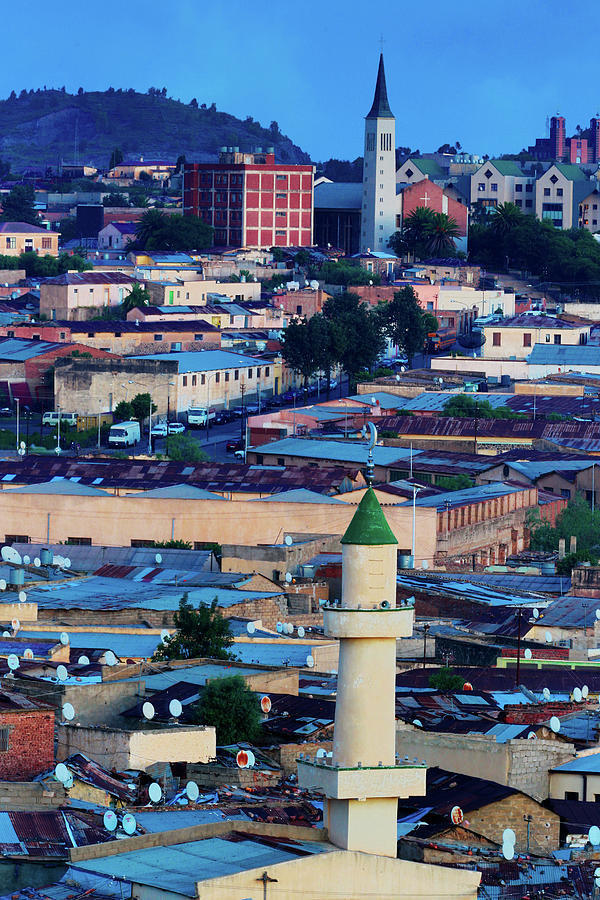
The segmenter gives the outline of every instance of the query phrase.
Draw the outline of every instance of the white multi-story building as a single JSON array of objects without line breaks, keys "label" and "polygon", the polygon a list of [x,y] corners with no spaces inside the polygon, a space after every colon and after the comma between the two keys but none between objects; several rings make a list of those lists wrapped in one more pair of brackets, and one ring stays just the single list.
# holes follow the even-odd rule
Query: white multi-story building
[{"label": "white multi-story building", "polygon": [[362,198],[360,247],[362,252],[369,250],[379,251],[387,249],[390,236],[397,230],[396,221],[396,207],[395,119],[388,102],[383,59],[381,54],[373,104],[366,117],[363,174],[363,194]]}]

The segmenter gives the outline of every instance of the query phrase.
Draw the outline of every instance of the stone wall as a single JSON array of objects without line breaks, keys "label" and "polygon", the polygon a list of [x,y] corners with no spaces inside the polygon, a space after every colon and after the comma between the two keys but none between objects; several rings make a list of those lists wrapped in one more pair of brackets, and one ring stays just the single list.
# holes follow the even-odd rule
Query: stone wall
[{"label": "stone wall", "polygon": [[145,681],[120,681],[85,684],[66,684],[21,679],[17,678],[3,679],[2,686],[8,690],[16,690],[34,699],[38,699],[60,711],[64,703],[68,702],[73,705],[75,712],[75,721],[82,725],[91,725],[99,721],[112,726],[121,726],[124,721],[121,717],[121,713],[138,702],[139,696],[145,693]]},{"label": "stone wall", "polygon": [[531,815],[533,819],[529,828],[529,850],[548,857],[552,851],[559,849],[560,816],[543,808],[533,799],[519,792],[504,799],[466,814],[470,828],[499,844],[503,842],[502,833],[506,827],[512,828],[516,836],[515,851],[524,854],[527,850],[527,822],[523,819],[524,815]]},{"label": "stone wall", "polygon": [[498,744],[493,736],[426,732],[397,721],[396,748],[401,757],[424,759],[428,765],[489,780],[516,788],[539,800],[545,799],[549,794],[549,769],[574,758],[575,750],[572,744],[555,740],[534,740],[520,739]]}]

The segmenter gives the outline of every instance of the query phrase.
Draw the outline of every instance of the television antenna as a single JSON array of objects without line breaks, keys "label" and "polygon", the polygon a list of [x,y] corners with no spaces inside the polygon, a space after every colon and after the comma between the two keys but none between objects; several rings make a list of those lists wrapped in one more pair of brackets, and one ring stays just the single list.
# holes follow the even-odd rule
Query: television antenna
[{"label": "television antenna", "polygon": [[15,565],[22,565],[22,560],[20,555],[16,549],[10,546],[3,546],[0,552],[0,555],[3,561],[11,563]]},{"label": "television antenna", "polygon": [[532,613],[534,619],[538,619],[540,614],[538,609],[537,608],[533,608]]},{"label": "television antenna", "polygon": [[547,643],[552,643],[553,639],[552,633],[550,631],[546,631],[545,634],[545,639]]},{"label": "television antenna", "polygon": [[587,699],[589,695],[589,688],[587,684],[584,684],[581,690],[582,695],[583,699]]},{"label": "television antenna", "polygon": [[590,827],[588,835],[588,839],[590,843],[594,846],[600,845],[600,828],[594,825]]},{"label": "television antenna", "polygon": [[286,572],[285,579],[285,580],[288,584],[292,582],[292,575],[290,572]]},{"label": "television antenna", "polygon": [[170,633],[168,629],[162,629],[160,634],[162,643],[166,643],[166,642],[170,637]]},{"label": "television antenna", "polygon": [[162,556],[160,553],[156,553],[155,556],[155,560],[156,564],[161,564],[162,562]]},{"label": "television antenna", "polygon": [[23,564],[25,565],[29,565],[31,561],[30,557],[28,555],[24,555],[23,558]]},{"label": "television antenna", "polygon": [[11,626],[13,630],[15,633],[19,631],[21,626],[20,620],[15,618],[11,620]]},{"label": "television antenna", "polygon": [[527,737],[529,740],[533,740],[537,739],[536,734],[533,732],[529,732],[527,736]]}]

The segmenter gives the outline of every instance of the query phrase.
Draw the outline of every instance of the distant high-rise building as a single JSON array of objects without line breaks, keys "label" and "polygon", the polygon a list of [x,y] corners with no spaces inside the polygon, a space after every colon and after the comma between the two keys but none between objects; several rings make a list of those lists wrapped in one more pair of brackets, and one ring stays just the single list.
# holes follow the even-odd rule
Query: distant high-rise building
[{"label": "distant high-rise building", "polygon": [[367,250],[383,251],[387,250],[389,237],[396,231],[396,196],[395,119],[388,100],[383,58],[381,53],[373,103],[365,121],[364,161],[363,166],[363,185],[360,247],[363,252]]},{"label": "distant high-rise building", "polygon": [[565,119],[561,116],[553,116],[550,121],[550,149],[553,159],[560,160],[564,159],[566,146]]}]

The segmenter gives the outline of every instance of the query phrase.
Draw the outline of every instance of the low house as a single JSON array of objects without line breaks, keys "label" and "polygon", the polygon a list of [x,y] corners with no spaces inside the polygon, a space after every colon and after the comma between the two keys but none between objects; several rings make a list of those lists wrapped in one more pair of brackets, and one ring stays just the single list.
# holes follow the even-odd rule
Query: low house
[{"label": "low house", "polygon": [[559,317],[541,313],[525,313],[487,326],[483,329],[485,337],[483,353],[485,358],[500,359],[524,360],[528,358],[534,346],[540,344],[575,346],[587,345],[590,337],[592,322],[577,316]]},{"label": "low house", "polygon": [[97,313],[99,309],[120,304],[139,281],[130,275],[119,272],[69,272],[46,279],[40,286],[40,314],[51,320],[84,320]]},{"label": "low house", "polygon": [[35,252],[42,255],[58,256],[59,234],[38,226],[21,222],[1,222],[0,227],[0,254],[8,256],[18,256],[26,252]]},{"label": "low house", "polygon": [[98,250],[125,250],[129,244],[135,241],[138,226],[136,222],[111,222],[103,227],[98,234]]},{"label": "low house", "polygon": [[600,752],[589,751],[583,753],[574,759],[563,763],[550,770],[550,797],[554,799],[562,799],[572,801],[600,801]]}]

